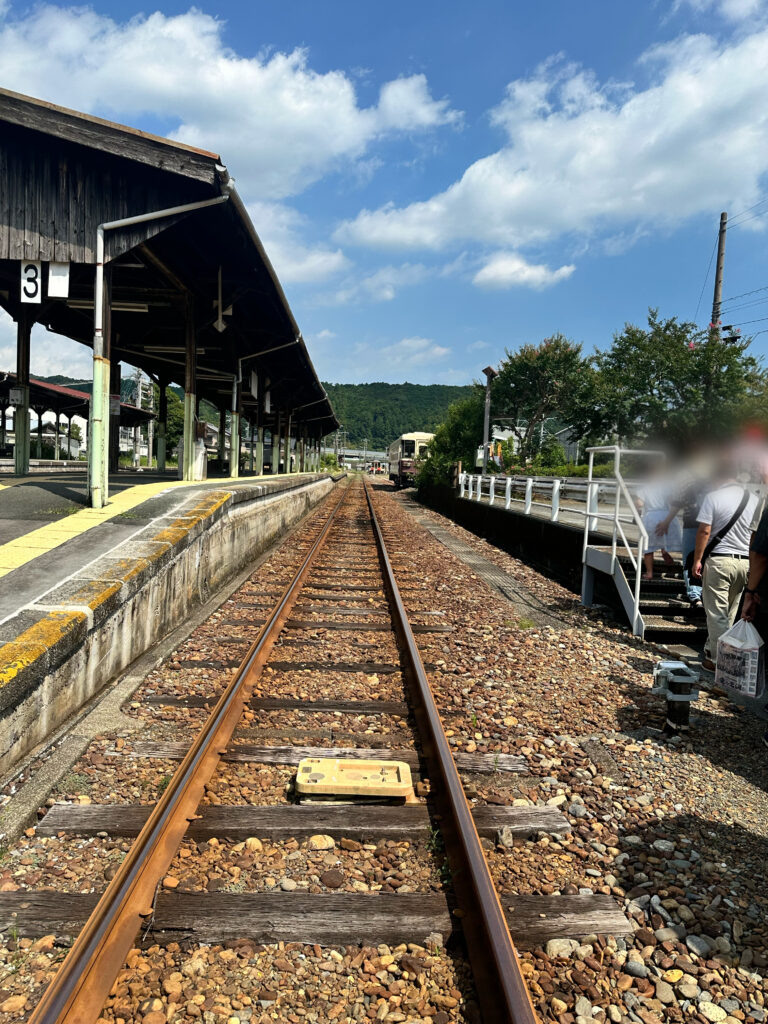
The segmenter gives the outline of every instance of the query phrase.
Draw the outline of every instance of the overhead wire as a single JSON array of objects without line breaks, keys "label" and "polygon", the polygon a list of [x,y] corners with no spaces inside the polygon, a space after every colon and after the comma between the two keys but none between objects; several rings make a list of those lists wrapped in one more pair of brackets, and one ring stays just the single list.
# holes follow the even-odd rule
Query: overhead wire
[{"label": "overhead wire", "polygon": [[737,223],[744,223],[744,221],[739,221],[739,218],[755,210],[766,203],[768,203],[768,196],[765,196],[752,206],[744,210],[740,211],[731,218],[729,219],[728,224],[729,227],[733,226]]},{"label": "overhead wire", "polygon": [[755,294],[759,292],[768,290],[768,285],[767,285],[742,293],[730,297],[723,300],[723,304],[726,304],[737,299],[746,297]]},{"label": "overhead wire", "polygon": [[693,320],[696,324],[700,306],[707,283],[714,258],[717,245],[717,239],[715,239],[709,261],[707,269],[697,304]]}]

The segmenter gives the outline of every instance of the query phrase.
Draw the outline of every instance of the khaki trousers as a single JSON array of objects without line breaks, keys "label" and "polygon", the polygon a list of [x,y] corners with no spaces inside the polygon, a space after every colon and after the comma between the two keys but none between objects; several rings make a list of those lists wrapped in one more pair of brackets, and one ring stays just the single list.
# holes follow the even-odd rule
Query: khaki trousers
[{"label": "khaki trousers", "polygon": [[725,556],[710,556],[705,563],[702,575],[702,599],[706,613],[708,636],[705,652],[712,660],[716,660],[718,639],[733,625],[741,596],[747,582],[749,570],[749,563],[747,559]]}]

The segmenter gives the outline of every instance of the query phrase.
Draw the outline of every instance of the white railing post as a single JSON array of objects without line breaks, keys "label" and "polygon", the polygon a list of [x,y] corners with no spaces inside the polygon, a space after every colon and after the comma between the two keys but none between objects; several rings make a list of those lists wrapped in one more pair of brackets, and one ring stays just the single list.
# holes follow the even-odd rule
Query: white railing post
[{"label": "white railing post", "polygon": [[636,573],[634,595],[633,621],[632,626],[634,635],[642,637],[644,632],[643,625],[640,620],[639,610],[644,551],[645,547],[643,532],[641,530],[638,540]]},{"label": "white railing post", "polygon": [[524,513],[530,516],[532,505],[533,479],[534,478],[528,477],[526,482],[525,491]]},{"label": "white railing post", "polygon": [[551,517],[550,517],[552,522],[557,522],[559,518],[560,504],[560,499],[561,479],[554,479],[552,486]]},{"label": "white railing post", "polygon": [[466,475],[463,471],[459,476],[460,492],[460,497],[465,497],[466,481]]},{"label": "white railing post", "polygon": [[597,516],[598,508],[598,500],[599,484],[592,480],[589,484],[587,498],[588,530],[595,531],[598,526],[598,520]]},{"label": "white railing post", "polygon": [[490,478],[489,497],[489,505],[493,506],[495,499],[495,484],[496,480],[495,476]]},{"label": "white railing post", "polygon": [[505,492],[505,508],[508,510],[511,506],[511,490],[513,481],[511,477],[507,477],[506,481]]},{"label": "white railing post", "polygon": [[480,501],[482,497],[482,490],[483,478],[482,474],[478,474],[477,483],[476,500]]}]

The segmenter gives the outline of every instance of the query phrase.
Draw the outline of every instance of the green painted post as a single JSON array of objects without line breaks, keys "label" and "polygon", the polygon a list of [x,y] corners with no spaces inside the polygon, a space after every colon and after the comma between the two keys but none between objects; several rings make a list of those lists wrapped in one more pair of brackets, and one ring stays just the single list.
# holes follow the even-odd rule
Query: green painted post
[{"label": "green painted post", "polygon": [[165,472],[167,454],[166,450],[167,430],[167,381],[163,378],[159,378],[158,422],[157,429],[157,464],[158,472]]},{"label": "green painted post", "polygon": [[230,425],[230,477],[236,478],[239,477],[240,444],[241,440],[240,435],[240,413],[232,410]]},{"label": "green painted post", "polygon": [[17,325],[17,374],[16,389],[20,394],[21,402],[16,405],[14,411],[14,434],[15,438],[14,453],[15,472],[17,476],[27,475],[29,471],[30,418],[29,409],[30,338],[33,319],[26,309],[20,313]]},{"label": "green painted post", "polygon": [[192,301],[188,299],[186,309],[185,332],[185,386],[184,409],[183,448],[182,480],[194,480],[194,464],[196,405],[196,340],[194,322],[194,311]]},{"label": "green painted post", "polygon": [[258,477],[263,475],[264,461],[264,430],[263,426],[257,426],[257,435],[255,459],[255,473]]}]

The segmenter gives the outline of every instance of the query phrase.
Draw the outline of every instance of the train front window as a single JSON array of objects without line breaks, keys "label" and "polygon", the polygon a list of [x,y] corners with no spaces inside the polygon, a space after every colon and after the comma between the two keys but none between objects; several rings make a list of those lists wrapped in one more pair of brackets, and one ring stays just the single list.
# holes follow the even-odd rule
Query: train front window
[{"label": "train front window", "polygon": [[411,440],[403,440],[402,445],[402,453],[403,457],[410,457],[414,456],[415,452],[415,441]]}]

